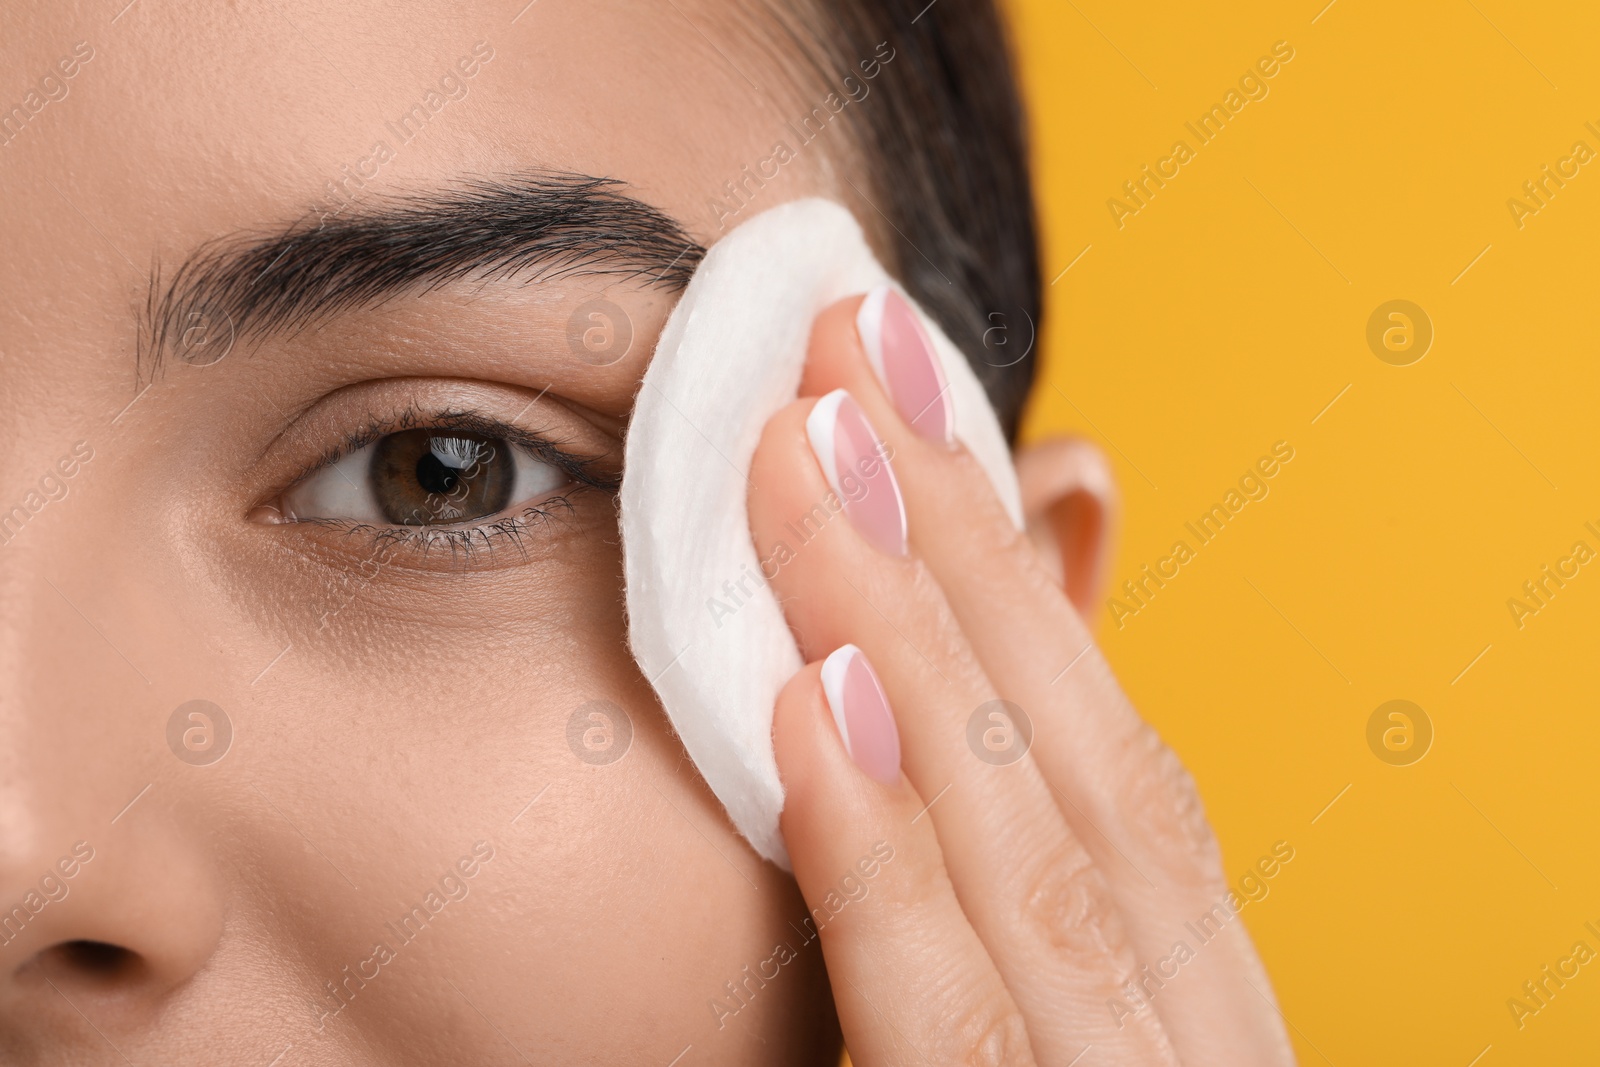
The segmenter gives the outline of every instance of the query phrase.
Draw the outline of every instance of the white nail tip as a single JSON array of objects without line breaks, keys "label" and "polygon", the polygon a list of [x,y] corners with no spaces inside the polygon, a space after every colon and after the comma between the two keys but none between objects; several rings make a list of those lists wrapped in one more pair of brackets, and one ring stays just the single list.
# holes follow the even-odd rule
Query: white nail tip
[{"label": "white nail tip", "polygon": [[860,342],[869,361],[880,380],[886,382],[882,353],[882,324],[886,300],[892,287],[887,283],[881,283],[870,290],[859,307],[856,318],[856,328]]},{"label": "white nail tip", "polygon": [[837,431],[839,408],[848,395],[847,391],[841,388],[828,393],[816,402],[806,420],[806,431],[809,442],[831,490],[837,495],[843,496],[836,464],[837,455],[835,441]]},{"label": "white nail tip", "polygon": [[844,713],[844,689],[849,668],[860,653],[858,646],[847,644],[837,649],[824,660],[821,670],[821,680],[825,696],[846,751],[853,759],[848,728]]}]

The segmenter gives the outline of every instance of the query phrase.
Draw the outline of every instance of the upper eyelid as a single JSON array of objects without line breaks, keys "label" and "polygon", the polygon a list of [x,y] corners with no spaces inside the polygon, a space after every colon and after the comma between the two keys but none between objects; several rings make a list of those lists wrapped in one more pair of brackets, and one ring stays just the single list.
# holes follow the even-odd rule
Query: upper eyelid
[{"label": "upper eyelid", "polygon": [[348,432],[342,441],[328,449],[285,484],[284,491],[389,434],[414,429],[460,430],[503,439],[522,448],[537,459],[550,463],[586,485],[611,491],[617,488],[620,479],[592,473],[593,460],[564,450],[547,436],[523,429],[496,417],[468,409],[450,409],[431,413],[413,404],[398,416],[380,417],[369,413],[361,429]]}]

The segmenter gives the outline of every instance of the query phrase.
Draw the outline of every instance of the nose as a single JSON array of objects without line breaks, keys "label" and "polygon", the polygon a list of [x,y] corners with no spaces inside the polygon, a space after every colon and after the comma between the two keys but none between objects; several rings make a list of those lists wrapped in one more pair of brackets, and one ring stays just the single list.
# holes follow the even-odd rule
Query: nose
[{"label": "nose", "polygon": [[148,1014],[168,993],[193,977],[213,954],[221,938],[223,911],[208,865],[157,793],[163,783],[153,782],[126,809],[95,820],[80,820],[72,833],[57,819],[39,819],[26,831],[27,846],[9,848],[0,863],[0,1031],[36,1029],[41,1020],[72,1020],[76,1013],[104,1028]]},{"label": "nose", "polygon": [[[60,595],[42,580],[22,581],[6,573],[6,609],[0,644],[0,1050],[17,1034],[45,1043],[94,1037],[84,1021],[113,1036],[149,1013],[204,966],[221,940],[223,913],[215,862],[207,844],[214,839],[214,794],[195,790],[194,776],[161,748],[162,707],[171,695],[141,679],[80,616],[112,613],[73,588]],[[64,599],[77,593],[82,605]]]}]

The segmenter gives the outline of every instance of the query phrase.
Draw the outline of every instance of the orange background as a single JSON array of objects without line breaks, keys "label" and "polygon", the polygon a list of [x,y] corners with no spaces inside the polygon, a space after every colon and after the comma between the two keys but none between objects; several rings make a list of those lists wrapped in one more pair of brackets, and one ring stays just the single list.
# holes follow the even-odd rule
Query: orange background
[{"label": "orange background", "polygon": [[[1592,417],[1600,391],[1593,256],[1600,227],[1600,160],[1580,167],[1536,212],[1513,213],[1507,202],[1583,142],[1600,151],[1596,6],[1487,0],[1127,5],[1104,0],[1015,0],[1011,5],[1032,112],[1049,292],[1044,374],[1028,433],[1071,430],[1099,440],[1115,464],[1126,504],[1112,580],[1120,587],[1181,537],[1276,440],[1291,443],[1295,458],[1121,628],[1102,610],[1098,632],[1129,693],[1195,771],[1235,878],[1281,838],[1297,852],[1244,915],[1270,969],[1302,1063],[1502,1065],[1596,1062],[1600,1023],[1600,959],[1591,962],[1520,1026],[1506,1003],[1581,940],[1600,952],[1600,879],[1594,642],[1600,631],[1600,562],[1589,562],[1519,625],[1506,603],[1583,541],[1600,551],[1600,491]],[[1436,330],[1430,350],[1406,367],[1380,361],[1366,340],[1369,315],[1392,298],[1419,304]],[[1410,766],[1388,765],[1367,744],[1368,717],[1389,699],[1414,701],[1433,727],[1431,748]],[[1295,53],[1208,145],[1185,130],[1281,40]],[[1181,139],[1196,153],[1120,227],[1106,204]],[[1414,756],[1397,733],[1390,758]]]}]

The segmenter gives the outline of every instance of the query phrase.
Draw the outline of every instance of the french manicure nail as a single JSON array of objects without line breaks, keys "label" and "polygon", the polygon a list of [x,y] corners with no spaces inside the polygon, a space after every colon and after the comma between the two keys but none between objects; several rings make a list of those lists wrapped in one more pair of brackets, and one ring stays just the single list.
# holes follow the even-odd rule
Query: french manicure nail
[{"label": "french manicure nail", "polygon": [[900,775],[900,747],[897,728],[884,691],[868,660],[858,647],[848,643],[831,653],[822,664],[821,678],[825,695],[846,750],[858,767],[877,781],[893,785]]},{"label": "french manicure nail", "polygon": [[918,315],[905,298],[886,282],[872,289],[860,304],[856,319],[857,332],[869,360],[896,409],[920,437],[949,445],[954,439],[954,413],[948,382],[931,340]]},{"label": "french manicure nail", "polygon": [[908,552],[906,515],[898,484],[879,436],[875,433],[858,404],[844,389],[837,389],[818,400],[805,422],[808,439],[827,480],[856,529],[879,550],[893,556],[905,556]]}]

